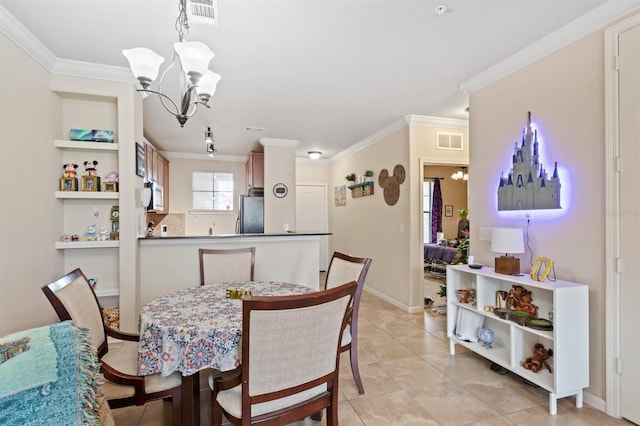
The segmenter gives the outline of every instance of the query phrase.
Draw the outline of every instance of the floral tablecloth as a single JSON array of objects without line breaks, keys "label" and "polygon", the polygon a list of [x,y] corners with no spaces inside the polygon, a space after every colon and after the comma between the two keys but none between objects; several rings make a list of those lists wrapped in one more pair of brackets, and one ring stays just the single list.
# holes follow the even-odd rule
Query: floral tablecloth
[{"label": "floral tablecloth", "polygon": [[166,295],[144,306],[140,314],[140,343],[138,355],[138,375],[147,375],[158,373],[165,377],[178,370],[185,377],[206,368],[211,368],[221,371],[233,370],[241,364],[242,305],[242,300],[226,298],[227,289],[251,291],[256,296],[277,296],[310,293],[314,290],[301,285],[279,282],[266,282],[252,281],[200,286],[182,290]]}]

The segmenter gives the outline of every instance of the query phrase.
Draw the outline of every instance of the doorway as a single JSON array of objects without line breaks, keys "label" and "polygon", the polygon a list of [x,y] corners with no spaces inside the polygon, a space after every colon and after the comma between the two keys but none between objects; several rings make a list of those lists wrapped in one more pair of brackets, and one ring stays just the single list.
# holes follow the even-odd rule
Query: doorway
[{"label": "doorway", "polygon": [[[296,185],[296,231],[307,232],[307,231],[324,233],[328,230],[327,195],[327,185]],[[320,271],[326,271],[328,266],[328,236],[320,236],[319,263]]]},{"label": "doorway", "polygon": [[[434,241],[432,233],[432,218],[439,214],[441,218],[441,228],[436,227],[436,232],[442,232],[441,237],[449,244],[453,245],[458,237],[458,210],[468,210],[468,178],[464,179],[467,169],[467,164],[436,163],[421,159],[420,182],[421,235],[420,264],[424,267],[422,291],[422,298],[428,305],[432,300],[434,308],[444,304],[444,300],[440,295],[440,288],[445,282],[446,272],[445,259],[425,259],[425,252],[433,252],[423,245],[430,244]],[[433,197],[438,191],[434,191],[437,180],[441,199],[441,212],[433,212]],[[453,178],[463,171],[460,179]],[[456,248],[447,248],[448,253]],[[435,235],[437,244],[439,236]]]}]

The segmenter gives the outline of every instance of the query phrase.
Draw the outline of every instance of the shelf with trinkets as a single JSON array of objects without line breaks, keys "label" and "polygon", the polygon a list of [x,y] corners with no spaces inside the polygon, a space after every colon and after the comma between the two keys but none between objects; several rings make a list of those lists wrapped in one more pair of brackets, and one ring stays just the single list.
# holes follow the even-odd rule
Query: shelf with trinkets
[{"label": "shelf with trinkets", "polygon": [[[498,273],[492,268],[485,266],[475,270],[467,265],[448,265],[447,270],[447,335],[450,340],[450,353],[455,356],[455,347],[459,345],[479,354],[500,367],[511,371],[549,392],[549,414],[557,414],[557,398],[575,395],[577,408],[583,405],[583,390],[589,386],[589,287],[584,284],[558,280],[544,280],[535,268],[533,277],[528,274],[509,275]],[[535,351],[541,353],[550,349],[552,353],[542,366],[529,364]],[[491,329],[494,342],[487,347],[481,342],[479,330]],[[472,289],[475,296],[474,302],[459,299],[458,295]]]}]

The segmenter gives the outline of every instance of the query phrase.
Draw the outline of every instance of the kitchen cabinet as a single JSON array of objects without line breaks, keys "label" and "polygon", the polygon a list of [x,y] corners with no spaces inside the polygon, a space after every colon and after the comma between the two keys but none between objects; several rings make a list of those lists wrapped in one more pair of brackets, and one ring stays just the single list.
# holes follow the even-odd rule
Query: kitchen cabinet
[{"label": "kitchen cabinet", "polygon": [[[447,280],[447,334],[450,341],[451,354],[455,355],[455,346],[460,345],[486,358],[496,364],[549,391],[549,411],[553,416],[557,411],[557,398],[575,395],[577,408],[583,405],[583,389],[589,387],[589,310],[588,285],[559,280],[552,282],[537,282],[527,275],[518,276],[497,273],[491,268],[472,269],[467,265],[449,265],[446,272]],[[489,309],[496,306],[498,294],[508,294],[515,284],[531,292],[531,302],[537,306],[538,317],[552,320],[552,329],[537,327],[532,323],[503,319]],[[541,368],[538,372],[523,367],[523,361],[534,354],[534,346],[538,342],[554,352],[546,361],[551,369]],[[479,328],[492,329],[495,341],[488,347],[468,336],[473,335],[477,338]],[[457,298],[458,290],[474,290],[476,295],[475,302],[461,303]]]},{"label": "kitchen cabinet", "polygon": [[163,187],[164,193],[164,210],[160,211],[156,211],[156,213],[169,213],[169,160],[164,157],[151,143],[145,140],[145,159],[146,165],[145,182],[153,182]]},{"label": "kitchen cabinet", "polygon": [[246,164],[246,178],[248,193],[252,191],[264,189],[264,152],[251,152],[249,159]]}]

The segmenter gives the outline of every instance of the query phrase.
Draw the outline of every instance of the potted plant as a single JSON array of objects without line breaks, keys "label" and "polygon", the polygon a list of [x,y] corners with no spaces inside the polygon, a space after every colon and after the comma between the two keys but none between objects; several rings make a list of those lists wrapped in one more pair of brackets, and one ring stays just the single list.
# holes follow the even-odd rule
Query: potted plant
[{"label": "potted plant", "polygon": [[349,187],[350,186],[355,184],[356,177],[355,173],[351,173],[347,175],[346,174],[345,178],[348,182]]},{"label": "potted plant", "polygon": [[458,211],[459,216],[458,223],[458,238],[468,238],[469,224],[468,216],[470,211],[467,209],[463,209]]},{"label": "potted plant", "polygon": [[374,173],[372,170],[366,170],[364,174],[366,183],[367,182],[371,182],[373,181],[373,177]]}]

